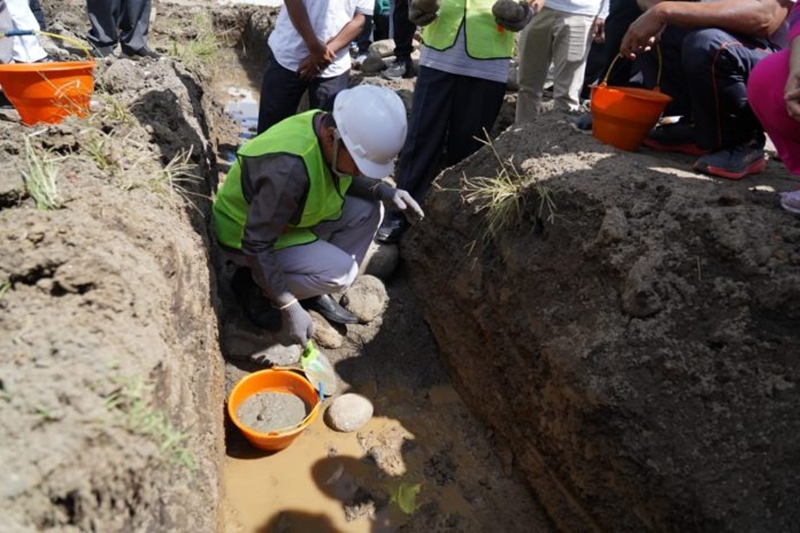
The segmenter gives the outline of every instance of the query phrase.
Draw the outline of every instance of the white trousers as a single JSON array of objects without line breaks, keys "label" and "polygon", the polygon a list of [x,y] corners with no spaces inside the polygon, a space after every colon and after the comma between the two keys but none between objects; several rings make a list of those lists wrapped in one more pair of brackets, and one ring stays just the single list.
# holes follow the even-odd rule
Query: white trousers
[{"label": "white trousers", "polygon": [[516,123],[530,122],[536,118],[540,111],[543,90],[551,61],[554,67],[554,78],[553,95],[555,107],[562,110],[575,111],[579,110],[579,96],[583,81],[584,70],[591,42],[591,30],[596,17],[587,15],[576,15],[544,7],[533,19],[520,34],[518,47],[519,51],[519,90],[516,111]]},{"label": "white trousers", "polygon": [[[29,63],[38,61],[46,57],[48,53],[40,46],[37,36],[33,35],[29,36],[14,37],[10,40],[13,42],[13,52],[12,57],[13,61],[21,63]],[[20,30],[39,30],[40,26],[29,6],[29,0],[6,0],[6,5],[12,21],[13,29]]]}]

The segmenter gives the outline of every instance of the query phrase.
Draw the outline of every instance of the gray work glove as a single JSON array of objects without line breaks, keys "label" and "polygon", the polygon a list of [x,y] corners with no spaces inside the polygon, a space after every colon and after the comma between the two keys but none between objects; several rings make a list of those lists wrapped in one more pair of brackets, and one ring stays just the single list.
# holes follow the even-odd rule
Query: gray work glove
[{"label": "gray work glove", "polygon": [[314,329],[313,323],[310,315],[300,304],[296,299],[288,307],[281,309],[281,329],[279,333],[279,342],[284,345],[288,346],[294,344],[299,344],[305,347],[313,335]]},{"label": "gray work glove", "polygon": [[423,211],[415,199],[406,191],[401,189],[397,189],[384,183],[380,183],[377,189],[377,195],[380,200],[391,204],[397,209],[401,211],[410,221],[422,220],[425,216]]},{"label": "gray work glove", "polygon": [[532,20],[535,14],[529,3],[525,0],[497,0],[492,7],[492,12],[497,23],[504,28],[513,32],[519,32]]},{"label": "gray work glove", "polygon": [[408,12],[408,17],[411,22],[418,26],[425,26],[433,22],[438,17],[441,4],[441,0],[412,0],[409,5]]}]

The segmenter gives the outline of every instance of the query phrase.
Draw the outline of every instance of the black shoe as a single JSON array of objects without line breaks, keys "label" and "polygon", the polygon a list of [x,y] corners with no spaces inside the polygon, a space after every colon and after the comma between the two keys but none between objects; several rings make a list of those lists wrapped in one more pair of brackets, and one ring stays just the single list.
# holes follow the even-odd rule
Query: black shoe
[{"label": "black shoe", "polygon": [[378,230],[375,237],[375,240],[380,243],[387,244],[397,243],[403,234],[408,228],[410,224],[402,214],[398,216],[391,216],[387,217]]},{"label": "black shoe", "polygon": [[305,299],[300,302],[303,307],[308,310],[312,310],[317,312],[329,321],[340,324],[354,324],[359,322],[358,318],[342,306],[330,295],[321,295],[316,297]]},{"label": "black shoe", "polygon": [[146,46],[136,50],[132,50],[126,47],[122,47],[122,52],[124,56],[133,59],[146,58],[150,58],[156,60],[160,59],[161,55],[151,50]]},{"label": "black shoe", "polygon": [[113,57],[114,55],[115,45],[108,46],[95,46],[89,51],[94,58],[99,59]]},{"label": "black shoe", "polygon": [[242,267],[235,272],[231,281],[231,287],[247,318],[255,325],[260,328],[276,332],[281,326],[281,315],[279,310],[275,309],[267,298],[263,296],[261,290],[253,279],[250,269]]}]

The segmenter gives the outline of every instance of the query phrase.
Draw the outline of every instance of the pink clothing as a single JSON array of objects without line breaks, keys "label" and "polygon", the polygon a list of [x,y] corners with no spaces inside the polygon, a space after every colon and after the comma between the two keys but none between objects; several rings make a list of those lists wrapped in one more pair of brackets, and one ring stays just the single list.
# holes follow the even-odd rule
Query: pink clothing
[{"label": "pink clothing", "polygon": [[[785,165],[791,173],[800,175],[800,121],[793,120],[787,113],[784,92],[789,70],[790,50],[783,50],[773,54],[758,62],[750,75],[747,85],[748,102],[772,141]],[[790,26],[789,35],[789,43],[800,34],[800,4],[796,4],[789,17]]]}]

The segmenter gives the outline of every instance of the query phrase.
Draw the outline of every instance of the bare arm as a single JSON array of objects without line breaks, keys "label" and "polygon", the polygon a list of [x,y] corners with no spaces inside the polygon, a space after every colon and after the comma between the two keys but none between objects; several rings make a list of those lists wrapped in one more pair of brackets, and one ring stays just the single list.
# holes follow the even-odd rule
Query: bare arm
[{"label": "bare arm", "polygon": [[639,53],[648,50],[658,39],[666,24],[692,28],[714,27],[741,34],[762,38],[766,38],[778,29],[785,19],[792,5],[789,0],[720,0],[713,2],[660,1],[656,0],[639,0],[641,7],[650,6],[638,19],[631,24],[623,39],[620,50],[621,54],[632,59]]},{"label": "bare arm", "polygon": [[335,52],[337,52],[346,47],[358,37],[364,27],[365,21],[365,16],[361,13],[355,13],[352,19],[332,38],[327,42],[327,46]]}]

